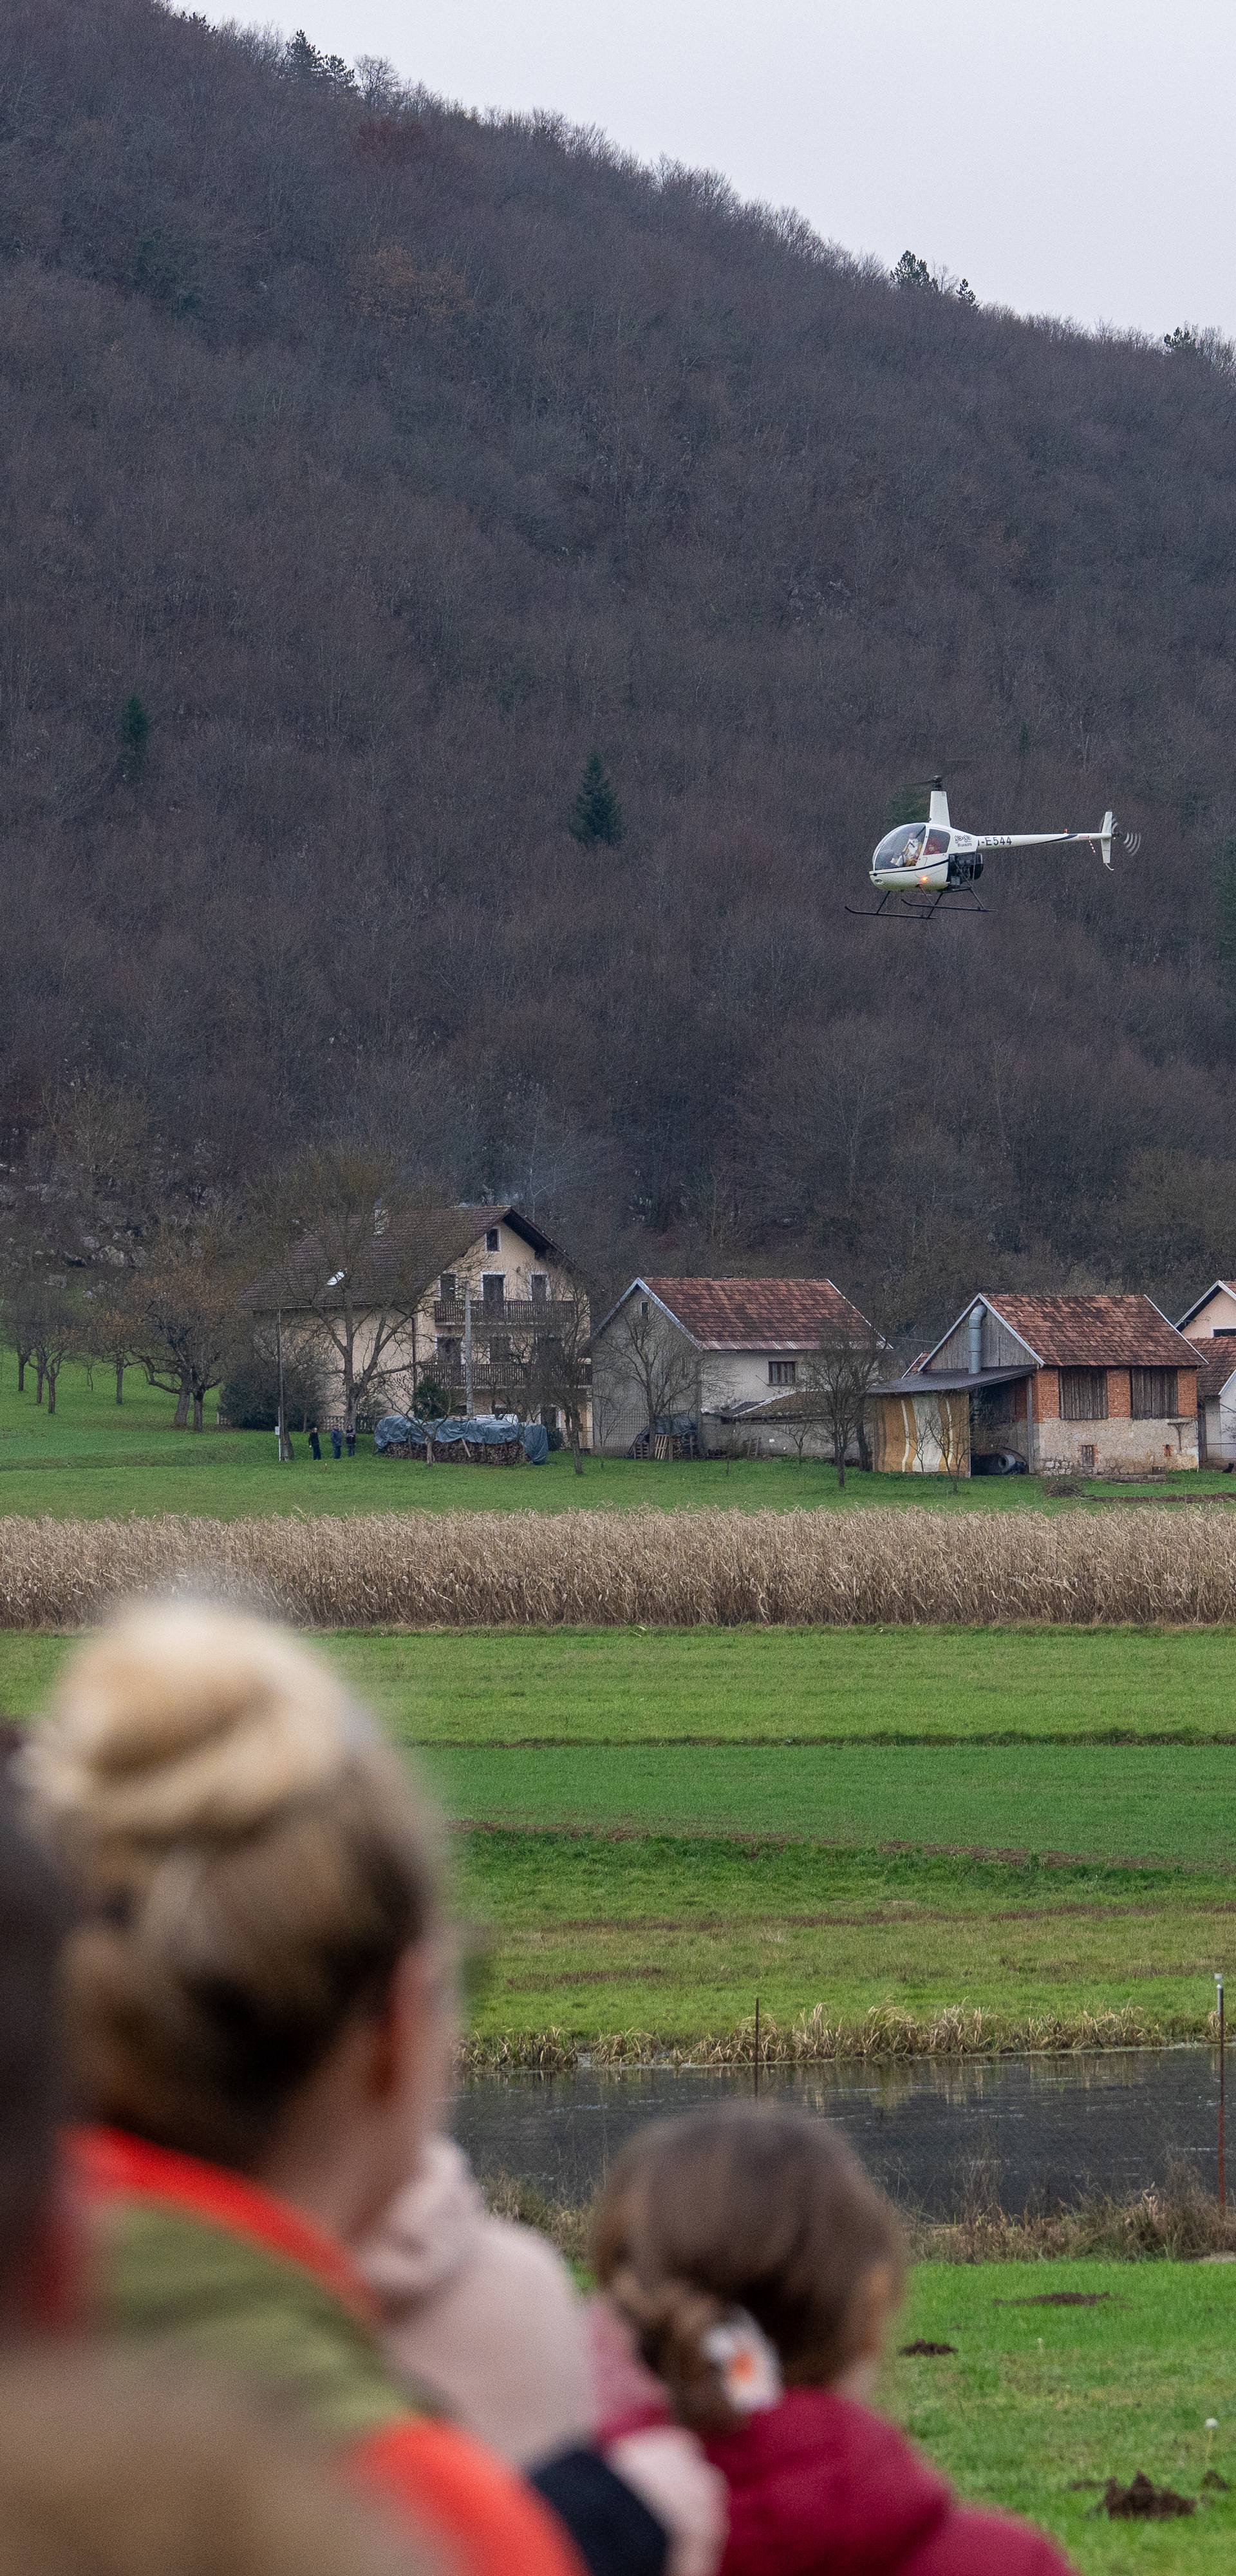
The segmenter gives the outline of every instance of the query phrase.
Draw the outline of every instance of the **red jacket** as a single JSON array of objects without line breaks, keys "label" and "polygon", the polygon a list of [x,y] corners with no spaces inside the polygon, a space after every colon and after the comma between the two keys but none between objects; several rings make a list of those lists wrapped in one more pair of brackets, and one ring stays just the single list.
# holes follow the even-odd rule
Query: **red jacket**
[{"label": "red jacket", "polygon": [[752,2416],[741,2429],[705,2441],[706,2454],[727,2479],[731,2532],[720,2576],[993,2576],[1069,2576],[1068,2564],[1050,2541],[1028,2526],[1001,2515],[965,2508],[899,2432],[878,2415],[828,2390],[797,2388],[788,2390],[776,2406]]},{"label": "red jacket", "polygon": [[584,2576],[569,2534],[534,2493],[465,2433],[418,2410],[387,2370],[370,2297],[344,2250],[297,2210],[239,2175],[117,2131],[95,2130],[78,2135],[74,2162],[93,2225],[93,2286],[96,2315],[109,2331],[169,2354],[179,2344],[205,2364],[277,2388],[307,2427],[336,2452],[343,2471],[446,2543],[455,2576]]}]

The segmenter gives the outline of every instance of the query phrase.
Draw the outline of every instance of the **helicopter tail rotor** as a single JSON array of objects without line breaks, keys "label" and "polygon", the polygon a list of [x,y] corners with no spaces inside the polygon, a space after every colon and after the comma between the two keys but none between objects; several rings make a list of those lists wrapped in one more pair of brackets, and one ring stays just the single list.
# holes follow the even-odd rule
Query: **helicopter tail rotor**
[{"label": "helicopter tail rotor", "polygon": [[1136,856],[1141,846],[1141,832],[1119,832],[1113,812],[1109,809],[1105,814],[1100,832],[1097,836],[1104,866],[1111,869],[1113,842],[1129,857]]}]

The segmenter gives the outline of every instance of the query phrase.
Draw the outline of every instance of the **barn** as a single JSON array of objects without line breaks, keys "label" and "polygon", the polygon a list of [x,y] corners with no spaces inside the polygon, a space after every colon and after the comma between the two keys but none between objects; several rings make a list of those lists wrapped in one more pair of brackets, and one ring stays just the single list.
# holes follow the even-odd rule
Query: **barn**
[{"label": "barn", "polygon": [[1199,1462],[1197,1396],[1199,1352],[1145,1295],[1039,1295],[981,1292],[971,1299],[940,1342],[911,1370],[872,1389],[871,1415],[873,1464],[887,1472],[973,1474],[1007,1463],[1031,1471],[1128,1479],[1197,1468]]}]

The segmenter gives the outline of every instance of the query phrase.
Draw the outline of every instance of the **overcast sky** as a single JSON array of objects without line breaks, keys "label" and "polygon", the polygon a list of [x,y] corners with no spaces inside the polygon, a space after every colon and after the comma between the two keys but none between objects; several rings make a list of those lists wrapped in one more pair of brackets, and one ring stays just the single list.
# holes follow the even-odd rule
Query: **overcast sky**
[{"label": "overcast sky", "polygon": [[651,161],[663,156],[723,171],[742,194],[798,208],[825,237],[892,262],[905,247],[970,279],[981,301],[1158,332],[1186,320],[1236,332],[1232,213],[1236,14],[1231,0],[830,0],[434,0],[271,0],[250,10],[193,0],[214,21],[251,17],[345,55],[381,54],[404,76],[472,107],[552,108]]}]

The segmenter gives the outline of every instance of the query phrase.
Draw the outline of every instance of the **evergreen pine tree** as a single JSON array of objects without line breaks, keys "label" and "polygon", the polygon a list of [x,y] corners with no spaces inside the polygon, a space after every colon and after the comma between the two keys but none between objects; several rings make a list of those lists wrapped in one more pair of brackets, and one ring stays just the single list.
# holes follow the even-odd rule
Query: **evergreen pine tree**
[{"label": "evergreen pine tree", "polygon": [[573,837],[583,845],[599,842],[615,845],[622,840],[623,822],[621,807],[598,752],[589,755],[575,803],[570,827]]},{"label": "evergreen pine tree", "polygon": [[934,293],[939,293],[938,283],[925,260],[908,248],[902,254],[892,271],[893,280],[899,287],[923,290]]},{"label": "evergreen pine tree", "polygon": [[144,772],[149,731],[149,716],[140,695],[134,693],[127,700],[121,714],[121,775],[128,780],[136,780]]}]

